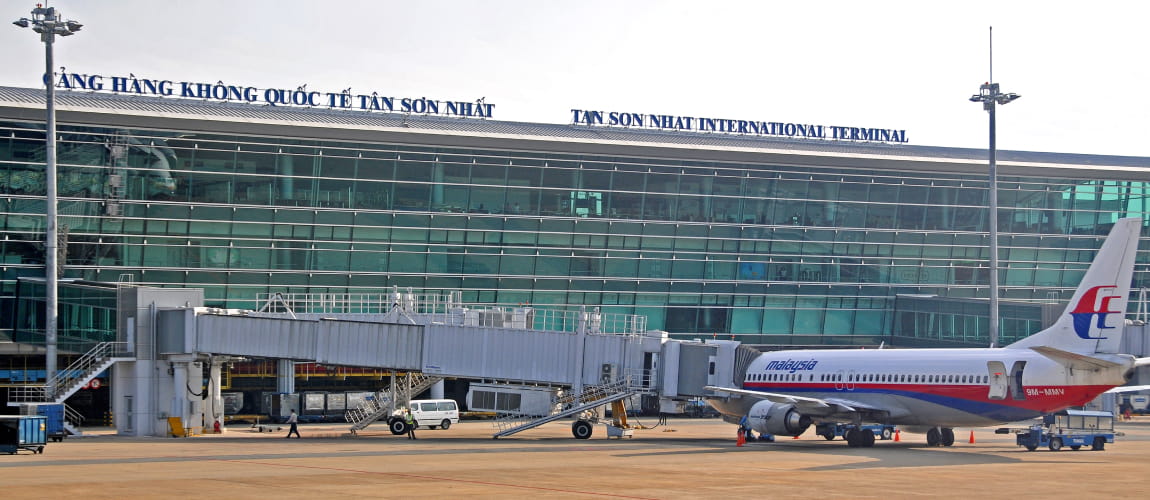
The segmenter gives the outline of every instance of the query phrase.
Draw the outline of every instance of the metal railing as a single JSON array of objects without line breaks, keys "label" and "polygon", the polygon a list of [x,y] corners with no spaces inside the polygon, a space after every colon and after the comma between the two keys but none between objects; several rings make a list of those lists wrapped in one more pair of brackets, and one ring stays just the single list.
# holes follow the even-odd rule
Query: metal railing
[{"label": "metal railing", "polygon": [[598,385],[586,386],[582,392],[577,394],[567,394],[554,398],[552,403],[559,406],[564,410],[568,408],[598,401],[620,393],[630,391],[630,382],[627,377],[625,379],[606,384]]},{"label": "metal railing", "polygon": [[85,417],[67,404],[63,404],[65,421],[67,422],[76,428],[82,427],[85,420]]},{"label": "metal railing", "polygon": [[90,373],[97,368],[101,371],[106,368],[104,364],[115,358],[132,356],[131,346],[125,342],[101,342],[95,346],[64,369],[59,371],[43,384],[32,385],[10,388],[9,397],[12,402],[21,403],[46,402],[56,402],[59,396],[68,394],[99,373]]},{"label": "metal railing", "polygon": [[[493,424],[497,430],[493,437],[497,438],[507,436],[533,428],[565,417],[590,411],[600,406],[629,397],[634,394],[628,380],[620,380],[612,383],[592,386],[587,386],[580,394],[569,394],[553,398],[553,407],[558,406],[559,410],[549,415],[540,417],[523,415],[516,413],[506,413],[495,420]],[[598,413],[586,418],[593,422],[598,422]]]},{"label": "metal railing", "polygon": [[591,333],[639,335],[647,330],[647,318],[641,315],[614,313],[601,313],[597,307],[590,310],[581,307],[577,310],[521,305],[509,306],[485,304],[463,304],[461,292],[418,294],[408,289],[405,293],[393,288],[392,292],[353,294],[302,293],[298,294],[284,293],[258,294],[257,299],[262,313],[346,315],[382,315],[390,313],[400,313],[412,318],[417,324],[442,324],[446,325],[575,332],[581,330]]},{"label": "metal railing", "polygon": [[[356,408],[348,410],[345,414],[345,419],[352,425],[351,430],[353,434],[357,431],[366,428],[383,416],[395,410],[395,403],[392,399],[390,388],[385,388],[375,393],[373,398],[364,402]],[[397,401],[409,401],[412,395],[418,394],[440,381],[443,377],[430,376],[420,373],[412,373],[407,375],[408,382],[396,388],[395,396]]]}]

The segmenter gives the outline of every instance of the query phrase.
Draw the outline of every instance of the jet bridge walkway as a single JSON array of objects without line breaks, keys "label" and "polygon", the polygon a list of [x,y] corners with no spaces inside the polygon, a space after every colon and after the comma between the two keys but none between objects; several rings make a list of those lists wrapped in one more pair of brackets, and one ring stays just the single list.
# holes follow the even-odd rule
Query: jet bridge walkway
[{"label": "jet bridge walkway", "polygon": [[[717,362],[739,343],[732,341],[682,341],[670,339],[666,332],[648,331],[642,316],[602,312],[598,308],[544,309],[534,307],[464,304],[459,293],[418,295],[393,289],[390,294],[274,294],[260,311],[200,307],[202,290],[126,287],[119,290],[125,332],[119,332],[139,356],[117,364],[112,383],[123,391],[114,410],[121,433],[165,436],[158,417],[178,407],[185,421],[222,419],[224,414],[219,382],[228,359],[240,358],[278,359],[277,387],[282,394],[295,393],[292,363],[306,362],[334,366],[352,366],[421,374],[429,384],[439,379],[483,380],[494,384],[566,388],[578,396],[553,401],[554,414],[545,409],[493,404],[487,411],[506,412],[495,438],[507,436],[638,394],[655,396],[673,413],[689,398],[707,396],[705,385],[730,384],[728,363]],[[372,424],[425,385],[413,380],[413,393],[376,394],[369,407],[349,407],[348,422],[354,432]],[[189,398],[188,387],[204,373],[210,376],[209,397]],[[576,437],[586,438],[596,417],[576,421]]]}]

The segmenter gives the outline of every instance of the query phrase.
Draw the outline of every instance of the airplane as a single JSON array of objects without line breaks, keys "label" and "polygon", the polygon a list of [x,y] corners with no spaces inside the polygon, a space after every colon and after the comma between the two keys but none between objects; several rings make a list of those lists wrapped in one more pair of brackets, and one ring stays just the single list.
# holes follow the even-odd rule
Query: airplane
[{"label": "airplane", "polygon": [[723,415],[724,421],[740,425],[742,429],[777,436],[799,436],[815,423],[850,423],[844,436],[850,447],[872,447],[876,438],[872,431],[856,428],[865,423],[895,425],[910,432],[925,432],[928,446],[952,446],[955,427],[986,427],[1024,420],[1089,402],[1102,393],[1146,389],[1150,386],[1118,387],[1130,381],[1135,367],[1150,365],[1150,359],[1118,353],[1125,320],[1141,226],[1141,218],[1122,218],[1115,224],[1077,288],[1065,311],[1051,327],[1004,347],[973,348],[836,350],[793,350],[761,353],[748,364],[740,387],[706,386],[714,395],[706,401]]}]

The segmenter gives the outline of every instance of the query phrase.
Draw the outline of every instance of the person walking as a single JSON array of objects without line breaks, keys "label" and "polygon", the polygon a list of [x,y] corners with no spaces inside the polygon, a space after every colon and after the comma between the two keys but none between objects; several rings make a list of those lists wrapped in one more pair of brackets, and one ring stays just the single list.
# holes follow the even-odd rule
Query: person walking
[{"label": "person walking", "polygon": [[412,414],[410,409],[405,409],[404,421],[406,426],[408,435],[408,439],[412,440],[417,439],[415,435],[415,429],[416,425]]},{"label": "person walking", "polygon": [[297,425],[298,423],[298,417],[295,410],[293,409],[287,421],[290,426],[289,432],[285,438],[289,438],[292,436],[293,432],[298,440],[300,436]]}]

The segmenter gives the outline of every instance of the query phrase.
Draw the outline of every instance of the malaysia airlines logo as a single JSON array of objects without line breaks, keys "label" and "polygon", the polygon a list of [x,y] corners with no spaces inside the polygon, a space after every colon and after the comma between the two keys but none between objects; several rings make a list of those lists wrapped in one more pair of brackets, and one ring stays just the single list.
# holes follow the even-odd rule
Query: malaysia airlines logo
[{"label": "malaysia airlines logo", "polygon": [[[1111,301],[1122,298],[1120,295],[1103,295],[1104,291],[1112,292],[1117,286],[1096,286],[1087,290],[1074,309],[1070,313],[1073,319],[1074,332],[1082,339],[1106,339],[1107,337],[1101,335],[1102,330],[1113,329],[1113,326],[1108,326],[1106,322],[1107,315],[1112,314],[1122,315],[1123,311],[1111,310]],[[1098,336],[1090,336],[1092,328],[1099,329]],[[1092,327],[1093,317],[1097,316],[1097,323]]]}]

